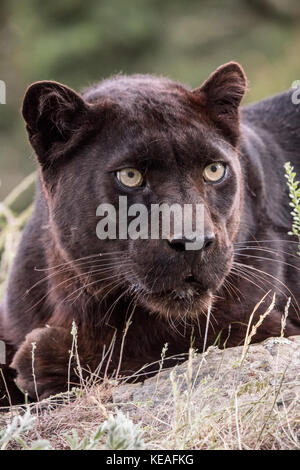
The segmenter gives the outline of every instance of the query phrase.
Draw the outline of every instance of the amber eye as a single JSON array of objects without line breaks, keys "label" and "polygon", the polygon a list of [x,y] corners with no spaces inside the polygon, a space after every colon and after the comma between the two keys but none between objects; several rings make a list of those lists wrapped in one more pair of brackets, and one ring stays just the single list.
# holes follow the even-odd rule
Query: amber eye
[{"label": "amber eye", "polygon": [[140,171],[136,169],[132,168],[126,168],[121,170],[116,173],[118,179],[124,186],[131,187],[138,187],[142,186],[143,182],[143,177]]},{"label": "amber eye", "polygon": [[215,183],[221,181],[224,176],[226,171],[226,167],[224,163],[219,162],[215,162],[210,164],[205,167],[203,174],[204,180],[207,182]]}]

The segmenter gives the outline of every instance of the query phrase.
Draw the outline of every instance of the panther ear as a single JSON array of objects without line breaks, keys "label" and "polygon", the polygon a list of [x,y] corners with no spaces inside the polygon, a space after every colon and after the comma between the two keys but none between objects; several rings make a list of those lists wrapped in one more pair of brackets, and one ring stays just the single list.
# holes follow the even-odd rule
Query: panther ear
[{"label": "panther ear", "polygon": [[30,141],[42,165],[49,165],[60,156],[67,153],[79,132],[86,122],[89,111],[89,106],[76,92],[65,86],[59,83],[51,81],[43,81],[32,84],[28,89],[24,98],[22,112],[26,125]]},{"label": "panther ear", "polygon": [[219,67],[216,71],[211,74],[207,80],[203,83],[201,87],[193,91],[194,94],[200,97],[206,112],[216,125],[222,132],[227,139],[235,146],[239,135],[239,106],[247,88],[247,82],[245,74],[241,66],[235,62],[229,62]]}]

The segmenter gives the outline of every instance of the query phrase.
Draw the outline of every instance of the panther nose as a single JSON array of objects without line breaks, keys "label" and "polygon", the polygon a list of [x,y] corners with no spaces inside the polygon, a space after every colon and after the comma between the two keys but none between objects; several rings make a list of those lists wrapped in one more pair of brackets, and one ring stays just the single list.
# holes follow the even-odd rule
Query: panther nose
[{"label": "panther nose", "polygon": [[197,237],[193,236],[189,237],[185,236],[182,234],[176,234],[172,236],[172,237],[168,239],[169,246],[176,251],[185,251],[191,249],[195,246],[197,250],[204,250],[208,248],[213,245],[215,239],[215,235],[213,233],[209,233],[201,237]]}]

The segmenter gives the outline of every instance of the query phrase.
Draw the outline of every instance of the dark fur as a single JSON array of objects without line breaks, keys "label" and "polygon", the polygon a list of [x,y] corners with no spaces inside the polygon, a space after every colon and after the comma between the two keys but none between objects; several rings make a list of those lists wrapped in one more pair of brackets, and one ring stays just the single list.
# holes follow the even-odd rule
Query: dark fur
[{"label": "dark fur", "polygon": [[[282,317],[288,296],[293,294],[285,335],[300,334],[299,310],[300,288],[296,240],[287,235],[291,222],[283,164],[290,160],[300,176],[300,110],[291,100],[291,90],[242,109],[240,122],[239,105],[246,88],[244,73],[238,64],[230,63],[219,68],[199,89],[191,91],[167,79],[148,76],[115,77],[87,90],[81,97],[71,90],[54,82],[40,82],[31,86],[25,96],[23,111],[30,140],[40,162],[40,176],[33,215],[26,228],[11,274],[7,293],[1,309],[1,334],[15,355],[11,366],[18,372],[17,385],[36,397],[32,376],[32,342],[36,342],[35,365],[38,393],[40,398],[66,389],[72,322],[77,323],[80,359],[83,368],[94,370],[116,334],[114,349],[109,365],[105,358],[102,370],[130,375],[145,365],[159,360],[163,345],[168,342],[168,356],[186,353],[193,337],[194,347],[202,350],[208,304],[214,294],[207,345],[213,344],[217,338],[228,346],[242,344],[251,311],[268,290],[277,291],[276,305],[255,336],[256,341],[280,334]],[[141,202],[148,205],[159,202],[205,203],[205,232],[215,234],[215,241],[209,248],[194,252],[174,251],[166,240],[128,240],[100,241],[96,236],[96,208],[102,202],[116,203],[120,194],[127,194],[130,203]],[[147,173],[147,187],[135,190],[121,190],[112,173],[115,169],[136,166]],[[223,160],[231,167],[229,177],[218,185],[205,185],[201,174],[206,163]],[[171,292],[185,288],[191,274],[198,294],[191,301],[176,299]],[[250,266],[243,277],[231,271],[235,248],[237,261]],[[131,324],[127,332],[122,359],[119,363],[122,338],[126,322],[132,313]],[[104,252],[104,258],[88,258],[84,266],[77,259]],[[107,266],[111,257],[111,271],[96,273],[96,266]],[[271,300],[270,293],[255,316],[265,311]],[[122,250],[123,254],[105,258],[105,253]],[[253,249],[239,252],[240,242]],[[76,374],[72,365],[71,381],[77,382]],[[111,290],[112,279],[122,282]],[[148,366],[147,373],[156,370],[156,366]],[[267,274],[262,274],[254,269],[263,269]]]}]

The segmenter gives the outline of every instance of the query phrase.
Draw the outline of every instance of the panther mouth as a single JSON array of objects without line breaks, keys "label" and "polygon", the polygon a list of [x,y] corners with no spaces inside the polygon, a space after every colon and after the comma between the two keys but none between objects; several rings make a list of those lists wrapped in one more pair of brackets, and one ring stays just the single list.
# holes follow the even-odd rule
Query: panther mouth
[{"label": "panther mouth", "polygon": [[183,314],[190,317],[196,317],[201,314],[206,312],[212,307],[214,297],[212,291],[206,288],[192,276],[188,276],[179,284],[171,288],[156,290],[148,289],[139,283],[135,283],[131,285],[132,291],[136,293],[140,302],[151,311],[158,313],[164,316],[176,316],[181,317]]},{"label": "panther mouth", "polygon": [[181,318],[183,314],[187,317],[197,317],[202,314],[206,314],[209,308],[211,308],[214,302],[214,293],[215,289],[211,286],[206,285],[206,282],[197,279],[191,274],[182,278],[180,282],[171,282],[166,279],[164,284],[162,279],[159,286],[158,282],[155,289],[140,282],[136,279],[131,284],[130,292],[136,294],[138,301],[145,307],[154,313],[158,313],[164,316],[171,316]]},{"label": "panther mouth", "polygon": [[192,303],[202,297],[207,297],[208,293],[194,277],[191,275],[186,277],[180,286],[171,289],[151,292],[151,297],[158,299],[163,299],[178,303],[182,302],[185,303]]}]

